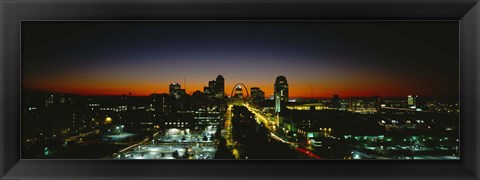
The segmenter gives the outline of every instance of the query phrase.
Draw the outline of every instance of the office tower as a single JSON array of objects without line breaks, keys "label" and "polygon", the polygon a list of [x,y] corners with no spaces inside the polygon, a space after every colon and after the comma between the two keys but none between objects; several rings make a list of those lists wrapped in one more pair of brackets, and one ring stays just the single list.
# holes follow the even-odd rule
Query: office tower
[{"label": "office tower", "polygon": [[173,96],[178,99],[179,98],[187,93],[185,91],[184,89],[181,89],[181,85],[180,84],[175,82],[175,83],[170,84],[169,87],[169,92],[170,96]]},{"label": "office tower", "polygon": [[225,81],[222,75],[218,75],[216,79],[214,89],[215,89],[214,93],[215,91],[215,97],[219,98],[223,98],[225,94],[224,93]]},{"label": "office tower", "polygon": [[275,112],[278,113],[279,113],[286,108],[286,104],[288,101],[288,84],[285,76],[278,76],[276,79],[274,87],[275,108]]},{"label": "office tower", "polygon": [[209,95],[215,96],[213,95],[215,95],[215,91],[216,81],[214,80],[210,81],[209,80],[208,87],[209,91]]},{"label": "office tower", "polygon": [[408,95],[407,100],[408,106],[411,108],[416,108],[416,104],[417,98],[419,96],[415,95]]},{"label": "office tower", "polygon": [[251,96],[251,100],[253,104],[254,103],[257,104],[265,100],[265,95],[263,91],[258,87],[252,87],[250,91]]}]

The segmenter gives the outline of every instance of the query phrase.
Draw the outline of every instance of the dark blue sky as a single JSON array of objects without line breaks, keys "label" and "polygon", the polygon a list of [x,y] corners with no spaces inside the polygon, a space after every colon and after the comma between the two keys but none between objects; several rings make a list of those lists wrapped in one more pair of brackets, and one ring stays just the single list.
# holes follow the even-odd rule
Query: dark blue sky
[{"label": "dark blue sky", "polygon": [[187,83],[187,92],[199,90],[219,74],[224,75],[226,82],[226,91],[230,91],[234,84],[241,82],[250,87],[257,86],[263,89],[267,95],[272,93],[275,77],[279,75],[286,76],[291,88],[291,96],[322,97],[338,94],[342,96],[402,96],[410,94],[417,94],[425,96],[454,96],[458,94],[459,63],[458,54],[458,23],[453,21],[417,22],[398,21],[394,22],[379,21],[375,22],[360,21],[354,22],[342,21],[338,22],[328,21],[293,22],[237,21],[230,22],[220,21],[185,21],[103,22],[22,22],[22,56],[23,84],[25,88],[93,94],[119,94],[131,92],[140,95],[166,91],[170,82],[178,82],[182,84],[185,76]]}]

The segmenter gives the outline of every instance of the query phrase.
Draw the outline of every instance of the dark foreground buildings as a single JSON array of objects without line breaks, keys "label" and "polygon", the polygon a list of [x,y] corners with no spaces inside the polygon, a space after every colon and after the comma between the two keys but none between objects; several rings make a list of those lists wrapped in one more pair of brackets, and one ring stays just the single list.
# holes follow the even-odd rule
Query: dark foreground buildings
[{"label": "dark foreground buildings", "polygon": [[[170,84],[168,93],[143,96],[120,95],[116,96],[89,96],[61,93],[29,91],[22,92],[22,158],[47,158],[90,159],[107,158],[132,146],[151,145],[164,134],[173,131],[188,134],[202,134],[197,137],[178,138],[188,149],[202,148],[188,144],[192,138],[211,146],[216,146],[218,158],[265,159],[420,159],[459,159],[459,105],[457,100],[422,97],[415,95],[403,97],[344,97],[335,94],[330,98],[289,98],[289,87],[286,76],[279,76],[275,79],[273,99],[266,99],[263,91],[257,87],[252,87],[249,94],[242,94],[245,87],[243,83],[229,100],[225,93],[225,80],[220,74],[215,80],[209,81],[203,92],[198,90],[189,95],[178,82]],[[225,121],[230,106],[231,120]],[[190,158],[197,157],[190,153]]]},{"label": "dark foreground buildings", "polygon": [[226,103],[224,96],[224,78],[219,74],[212,94],[197,91],[191,95],[186,94],[179,83],[169,84],[169,94],[152,94],[148,96],[133,96],[129,95],[107,96],[88,96],[72,94],[50,92],[26,91],[22,92],[22,158],[102,158],[107,156],[147,138],[151,138],[156,134],[172,128],[187,129],[193,133],[208,128],[220,128],[220,124],[223,120]]}]

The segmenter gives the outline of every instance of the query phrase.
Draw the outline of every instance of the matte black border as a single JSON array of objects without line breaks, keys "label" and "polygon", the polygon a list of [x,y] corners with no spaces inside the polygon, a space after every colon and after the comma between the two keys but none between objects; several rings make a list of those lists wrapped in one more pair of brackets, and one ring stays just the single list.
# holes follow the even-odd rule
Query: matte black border
[{"label": "matte black border", "polygon": [[[68,0],[0,0],[0,73],[0,178],[5,179],[104,178],[116,179],[121,178],[167,178],[206,179],[219,178],[252,179],[256,178],[277,179],[317,179],[321,178],[336,179],[461,179],[479,179],[479,143],[479,91],[480,5],[477,0],[346,0],[230,0],[142,0],[138,1],[124,0],[88,0],[84,1]],[[460,20],[461,114],[461,161],[131,161],[85,160],[20,160],[19,142],[20,86],[20,67],[19,32],[21,20],[187,20],[193,20],[375,20]]]}]

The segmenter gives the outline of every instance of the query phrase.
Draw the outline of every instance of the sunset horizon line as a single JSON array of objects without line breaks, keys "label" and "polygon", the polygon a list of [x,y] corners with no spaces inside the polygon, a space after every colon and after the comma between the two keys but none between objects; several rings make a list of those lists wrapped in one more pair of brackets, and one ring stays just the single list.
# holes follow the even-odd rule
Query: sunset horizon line
[{"label": "sunset horizon line", "polygon": [[[169,94],[169,92],[153,92],[145,94],[146,93],[137,93],[133,92],[123,93],[94,93],[65,91],[52,90],[36,89],[24,89],[21,91],[33,91],[46,93],[67,94],[83,96],[126,96],[143,97],[147,97],[156,94]],[[332,94],[328,96],[309,96],[311,97],[303,96],[292,96],[288,98],[291,99],[331,99],[334,95],[338,95],[341,98],[351,98],[368,97],[372,97],[395,98],[402,98],[406,97],[410,95],[417,95],[421,97],[425,97],[430,98],[436,97],[453,98],[450,96],[426,95],[421,95],[413,93],[402,95],[384,96],[376,94],[368,95],[353,95],[343,96],[339,93],[335,93],[337,94]],[[199,91],[203,93],[205,93],[204,92],[200,90],[196,90],[191,93],[185,93],[190,96],[193,95],[193,92]],[[269,96],[265,95],[265,99],[270,99]],[[225,94],[226,97],[230,97],[226,92]]]}]

